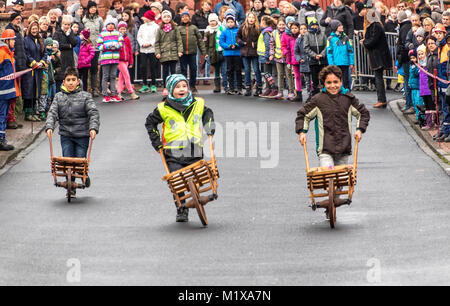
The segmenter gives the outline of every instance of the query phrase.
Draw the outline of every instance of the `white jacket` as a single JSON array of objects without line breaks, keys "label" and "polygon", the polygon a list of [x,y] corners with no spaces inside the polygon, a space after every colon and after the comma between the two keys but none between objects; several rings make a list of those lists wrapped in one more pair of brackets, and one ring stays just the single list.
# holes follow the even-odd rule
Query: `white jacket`
[{"label": "white jacket", "polygon": [[[155,50],[156,36],[159,29],[159,25],[152,21],[151,22],[142,24],[139,29],[137,37],[138,43],[140,47],[140,53],[155,53]],[[142,46],[147,44],[151,44],[151,46],[146,48]]]}]

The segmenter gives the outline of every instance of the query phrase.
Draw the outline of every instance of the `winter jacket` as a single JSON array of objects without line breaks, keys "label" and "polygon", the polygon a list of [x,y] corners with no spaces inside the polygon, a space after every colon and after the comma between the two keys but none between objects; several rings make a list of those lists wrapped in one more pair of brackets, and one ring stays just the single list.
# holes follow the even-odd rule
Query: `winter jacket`
[{"label": "winter jacket", "polygon": [[[232,6],[234,6],[235,15],[236,21],[240,24],[242,24],[245,20],[246,17],[244,9],[240,3],[236,0],[232,0]],[[220,16],[220,10],[222,6],[229,6],[223,0],[215,5],[213,12],[217,14],[217,16]],[[230,6],[230,8],[234,8],[232,7]]]},{"label": "winter jacket", "polygon": [[188,55],[196,55],[199,48],[203,55],[206,54],[206,51],[202,36],[198,28],[190,23],[184,24],[183,23],[177,27],[179,31],[181,36],[183,47],[183,54]]},{"label": "winter jacket", "polygon": [[256,10],[253,8],[252,7],[251,12],[253,12],[257,17],[259,22],[261,22],[262,17],[268,15],[266,12],[264,7],[260,10]]},{"label": "winter jacket", "polygon": [[[36,69],[22,76],[21,82],[22,84],[22,95],[23,99],[35,99],[41,96],[42,90],[43,68],[36,68]],[[26,57],[26,64],[28,68],[32,68],[38,63],[42,61],[44,53],[38,40],[29,35],[24,38],[24,45]]]},{"label": "winter jacket", "polygon": [[311,101],[305,105],[298,111],[296,121],[296,133],[305,133],[309,131],[310,127],[310,121],[315,118],[316,150],[318,155],[324,153],[332,155],[340,154],[347,155],[351,155],[352,145],[352,132],[351,130],[352,124],[351,120],[353,116],[357,118],[357,128],[364,133],[368,126],[370,115],[364,104],[360,104],[357,98],[347,90],[341,88],[341,92],[334,97],[326,92],[321,92],[312,97]]},{"label": "winter jacket", "polygon": [[76,46],[74,47],[74,51],[77,56],[79,56],[80,49],[81,45],[81,40],[80,36],[76,35],[77,40],[78,42]]},{"label": "winter jacket", "polygon": [[97,41],[100,34],[103,31],[104,25],[103,19],[100,16],[96,15],[94,16],[85,16],[82,20],[84,27],[90,30],[90,39],[96,51],[98,51],[97,45]]},{"label": "winter jacket", "polygon": [[[324,12],[322,8],[318,5],[313,5],[309,3],[305,6],[305,7],[301,9],[298,16],[298,20],[299,24],[304,24],[309,25],[310,22],[314,20],[318,23],[320,22],[324,14]],[[321,26],[320,25],[321,32],[325,33],[325,27]]]},{"label": "winter jacket", "polygon": [[342,24],[344,28],[344,32],[351,38],[353,37],[354,31],[353,19],[351,15],[344,5],[337,7],[333,4],[328,6],[325,13],[320,21],[321,26],[325,27],[325,35],[328,37],[331,33],[331,29],[330,24],[325,21],[329,16],[332,20],[334,19],[339,20]]},{"label": "winter jacket", "polygon": [[386,36],[382,25],[377,22],[373,22],[366,30],[364,42],[364,47],[368,50],[371,69],[376,70],[382,68],[387,70],[392,68],[392,59],[387,42]]},{"label": "winter jacket", "polygon": [[[449,49],[445,39],[444,39],[440,42],[436,42],[437,45],[439,62],[438,69],[438,77],[445,80],[448,80],[447,68],[448,58],[448,53]],[[448,85],[440,81],[438,81],[438,87],[441,88],[447,88]]]},{"label": "winter jacket", "polygon": [[170,32],[166,32],[160,28],[157,33],[155,47],[155,53],[156,55],[160,54],[161,56],[160,61],[161,63],[169,61],[178,61],[179,59],[178,53],[183,53],[183,45],[180,33],[177,27],[175,25]]},{"label": "winter jacket", "polygon": [[286,63],[292,65],[297,65],[300,63],[296,60],[295,53],[295,44],[298,37],[298,35],[296,36],[290,35],[286,33],[283,33],[281,40],[281,49],[283,54],[285,55]]},{"label": "winter jacket", "polygon": [[59,49],[61,53],[61,57],[62,69],[63,73],[69,67],[75,67],[74,52],[74,47],[78,44],[78,40],[71,30],[69,35],[67,35],[60,30],[59,30],[54,34],[53,39],[59,42]]},{"label": "winter jacket", "polygon": [[[6,44],[2,41],[0,41],[0,77],[7,76],[15,72],[14,65],[14,55]],[[10,80],[0,80],[0,100],[4,101],[9,100],[16,98],[17,94],[16,84],[14,79]]]},{"label": "winter jacket", "polygon": [[135,23],[133,26],[133,30],[131,32],[128,28],[127,31],[127,35],[130,40],[132,46],[133,54],[136,52],[140,52],[138,51],[140,50],[138,40],[137,42],[138,27]]},{"label": "winter jacket", "polygon": [[[431,95],[431,93],[430,89],[428,85],[428,77],[426,73],[420,70],[419,73],[419,84],[420,96],[424,96]],[[426,63],[426,61],[424,66],[420,65],[423,69],[427,70]]]},{"label": "winter jacket", "polygon": [[[434,70],[436,69],[437,70],[438,69],[439,61],[438,54],[438,50],[436,49],[433,53],[429,53],[427,57],[427,60],[426,69],[429,73],[434,74]],[[428,77],[428,86],[432,94],[434,93],[434,78],[432,77]]]},{"label": "winter jacket", "polygon": [[10,29],[14,30],[16,39],[15,40],[14,56],[15,60],[16,67],[15,67],[17,72],[22,71],[28,68],[26,64],[26,59],[24,47],[24,38],[22,33],[23,33],[22,29],[18,28],[17,28],[10,23],[6,27],[6,29]]},{"label": "winter jacket", "polygon": [[388,33],[397,33],[398,21],[396,20],[394,21],[390,19],[388,19],[384,26],[385,32]]},{"label": "winter jacket", "polygon": [[219,24],[219,27],[216,33],[216,50],[219,52],[223,52],[223,49],[221,48],[219,40],[220,40],[221,33],[227,28],[226,21],[224,20],[220,26]]},{"label": "winter jacket", "polygon": [[119,55],[119,61],[122,61],[127,63],[127,65],[133,65],[134,59],[131,42],[127,35],[124,37],[123,38],[123,46],[120,50]]},{"label": "winter jacket", "polygon": [[241,26],[238,31],[236,39],[241,48],[240,50],[241,52],[241,56],[246,57],[256,57],[258,56],[257,51],[257,44],[260,33],[260,32],[256,31],[255,27],[249,27],[247,36],[244,36],[243,31],[243,26]]},{"label": "winter jacket", "polygon": [[78,68],[87,68],[91,67],[91,62],[95,55],[95,50],[91,43],[90,45],[84,41],[81,45],[80,47],[80,51],[78,59]]},{"label": "winter jacket", "polygon": [[[241,52],[240,51],[240,47],[236,39],[239,28],[236,26],[232,28],[227,28],[221,35],[219,40],[220,44],[220,45],[224,51],[223,50],[223,55],[224,57],[233,56],[240,56]],[[234,49],[232,48],[234,45]]]},{"label": "winter jacket", "polygon": [[[155,47],[157,32],[158,32],[160,28],[155,22],[151,21],[150,22],[142,24],[139,29],[137,36],[137,38],[140,48],[140,53],[155,53]],[[151,45],[148,47],[144,47],[142,46],[149,44]]]},{"label": "winter jacket", "polygon": [[408,33],[411,29],[411,23],[408,19],[400,24],[399,34],[397,44],[397,48],[398,62],[401,66],[404,63],[408,63],[409,60],[408,55],[409,47],[407,44],[407,37]]},{"label": "winter jacket", "polygon": [[[205,47],[211,64],[213,65],[219,63],[224,59],[222,58],[221,60],[219,53],[216,48],[216,32],[205,31]],[[241,51],[242,53],[242,48]]]},{"label": "winter jacket", "polygon": [[[319,27],[319,31],[316,33],[310,30],[305,34],[304,41],[304,51],[308,54],[309,60],[310,65],[327,65],[326,55],[327,37],[322,33]],[[318,61],[315,56],[319,54],[323,56]]]},{"label": "winter jacket", "polygon": [[118,64],[120,56],[120,50],[123,46],[123,38],[121,34],[117,30],[109,31],[105,29],[100,35],[97,41],[97,47],[100,52],[101,50],[100,63],[101,65],[114,64]]},{"label": "winter jacket", "polygon": [[195,13],[192,17],[191,23],[197,27],[198,29],[203,30],[209,25],[208,18],[211,13],[212,12],[204,12],[203,9],[201,9],[196,12]]},{"label": "winter jacket", "polygon": [[408,85],[410,89],[419,90],[420,88],[419,71],[418,67],[413,64],[415,63],[411,63],[409,73]]},{"label": "winter jacket", "polygon": [[55,81],[63,81],[64,79],[65,73],[62,69],[61,54],[59,50],[56,54],[55,53],[52,60],[51,60],[55,78]]},{"label": "winter jacket", "polygon": [[95,130],[98,135],[99,131],[99,127],[100,123],[99,118],[99,112],[93,99],[90,93],[84,91],[79,87],[72,92],[69,92],[63,85],[60,92],[56,94],[49,110],[46,123],[46,130],[50,129],[54,131],[56,122],[59,121],[59,134],[63,136],[74,137],[88,137],[91,130]]},{"label": "winter jacket", "polygon": [[[158,125],[162,124],[164,121],[157,107],[151,114],[149,114],[146,120],[145,126],[148,132],[153,147],[157,151],[163,147],[161,137],[162,137],[158,130]],[[166,149],[165,154],[167,158],[167,161],[173,161],[187,165],[199,160],[199,156],[194,157],[186,156],[180,156],[180,152],[175,149]],[[212,110],[205,106],[203,111],[202,120],[204,130],[209,135],[214,135],[214,115]],[[193,108],[194,103],[187,107],[175,102],[166,99],[165,105],[182,114],[185,120],[188,120]],[[202,148],[197,145],[192,143],[191,146],[193,152],[198,152],[202,153]],[[200,158],[203,156],[200,153]]]},{"label": "winter jacket", "polygon": [[303,73],[310,73],[309,60],[308,56],[304,49],[304,37],[300,35],[299,35],[297,39],[296,39],[294,52],[296,60],[300,65],[300,72]]},{"label": "winter jacket", "polygon": [[330,65],[345,66],[354,65],[354,50],[352,45],[352,41],[349,38],[345,33],[338,34],[333,31],[328,39],[327,50],[327,56],[328,64]]},{"label": "winter jacket", "polygon": [[[270,61],[270,59],[271,55],[274,59],[274,44],[273,31],[271,27],[266,27],[268,28],[263,29],[261,33],[261,35],[263,35],[264,48],[265,48],[264,56],[260,54],[258,54],[259,58],[258,59],[260,63],[264,64],[268,63],[273,64],[275,63],[274,60]],[[259,46],[257,46],[257,49],[259,49]]]},{"label": "winter jacket", "polygon": [[123,6],[119,11],[114,10],[116,9],[110,9],[109,12],[108,10],[107,17],[108,15],[118,20],[119,23],[122,19],[122,14],[124,10]]}]

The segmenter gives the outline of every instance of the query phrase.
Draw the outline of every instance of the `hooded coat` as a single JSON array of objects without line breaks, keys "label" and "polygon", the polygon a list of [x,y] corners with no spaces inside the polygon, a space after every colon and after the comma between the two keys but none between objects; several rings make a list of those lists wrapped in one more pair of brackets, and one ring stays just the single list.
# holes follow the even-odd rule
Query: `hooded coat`
[{"label": "hooded coat", "polygon": [[[308,54],[309,60],[309,65],[327,65],[326,55],[327,37],[322,33],[319,28],[317,32],[315,32],[310,28],[305,35],[304,40],[304,51]],[[319,54],[323,56],[318,61],[315,56]]]},{"label": "hooded coat", "polygon": [[371,69],[376,70],[382,68],[386,70],[391,69],[393,64],[386,37],[383,27],[380,22],[374,22],[370,24],[366,31],[364,39],[364,46],[369,54],[369,57]]},{"label": "hooded coat", "polygon": [[337,7],[333,4],[328,6],[325,13],[320,21],[321,26],[325,27],[325,34],[327,37],[332,33],[331,29],[330,24],[325,21],[329,16],[333,20],[339,20],[342,24],[344,28],[344,32],[352,39],[354,32],[353,17],[345,7],[344,5]]},{"label": "hooded coat", "polygon": [[[22,95],[23,99],[35,99],[41,96],[42,92],[43,69],[38,68],[22,76],[21,83],[22,81]],[[32,68],[35,64],[40,62],[43,58],[43,51],[39,42],[31,36],[27,35],[24,40],[24,46],[26,58],[26,63],[27,67]]]}]

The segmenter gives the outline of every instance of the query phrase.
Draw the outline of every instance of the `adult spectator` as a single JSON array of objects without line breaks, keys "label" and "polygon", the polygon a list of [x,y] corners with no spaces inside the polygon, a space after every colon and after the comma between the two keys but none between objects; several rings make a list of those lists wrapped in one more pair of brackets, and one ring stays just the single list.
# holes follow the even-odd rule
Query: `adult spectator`
[{"label": "adult spectator", "polygon": [[196,26],[200,30],[204,30],[209,25],[208,20],[209,15],[212,13],[211,8],[213,3],[209,0],[203,0],[202,3],[202,7],[201,9],[196,11],[192,18],[191,23],[192,24]]},{"label": "adult spectator", "polygon": [[[306,6],[300,10],[299,14],[298,19],[299,24],[305,24],[309,25],[311,21],[315,20],[315,21],[319,22],[322,18],[324,14],[324,13],[323,9],[319,6],[320,1],[318,0],[309,0]],[[325,28],[321,26],[320,30],[324,33],[325,32]]]},{"label": "adult spectator", "polygon": [[266,3],[267,8],[266,10],[267,14],[268,14],[275,18],[279,17],[281,14],[281,13],[277,6],[277,0],[267,0]]},{"label": "adult spectator", "polygon": [[351,39],[354,33],[354,29],[352,16],[345,8],[343,4],[342,0],[334,0],[332,5],[328,6],[325,13],[320,21],[321,26],[325,27],[325,34],[327,37],[331,34],[331,30],[330,25],[331,21],[335,19],[340,21],[344,27],[344,31]]},{"label": "adult spectator", "polygon": [[425,37],[427,38],[432,33],[432,29],[433,29],[435,25],[434,21],[430,18],[428,17],[423,20],[423,27],[425,31]]},{"label": "adult spectator", "polygon": [[217,14],[219,17],[220,13],[220,10],[222,6],[227,6],[235,12],[236,21],[240,24],[242,24],[245,20],[245,12],[241,4],[236,0],[221,0],[223,1],[217,3],[214,8],[213,12]]},{"label": "adult spectator", "polygon": [[161,3],[163,7],[163,11],[167,11],[166,10],[171,12],[172,16],[175,16],[175,12],[171,7],[171,1],[169,0],[162,0]]},{"label": "adult spectator", "polygon": [[182,2],[178,2],[175,8],[176,14],[173,20],[177,25],[180,25],[181,23],[181,14],[187,12],[189,13],[189,9],[186,3]]},{"label": "adult spectator", "polygon": [[412,105],[412,101],[411,98],[408,84],[409,76],[409,59],[408,54],[409,48],[408,44],[407,39],[408,34],[411,29],[412,25],[410,20],[408,20],[406,13],[404,10],[398,12],[398,22],[400,26],[398,39],[397,46],[397,50],[398,64],[403,67],[404,73],[404,87],[406,103],[403,110],[409,109]]},{"label": "adult spectator", "polygon": [[62,16],[62,11],[58,8],[53,8],[47,13],[47,17],[48,17],[50,22],[49,25],[49,31],[51,34],[52,37],[60,27],[61,25],[59,17]]},{"label": "adult spectator", "polygon": [[431,16],[432,10],[431,12],[431,7],[429,6],[425,0],[414,0],[414,6],[416,14],[417,14],[420,16],[423,14],[428,14],[428,16]]},{"label": "adult spectator", "polygon": [[161,14],[163,10],[163,7],[161,3],[157,2],[153,2],[150,7],[151,9],[155,14],[155,22],[157,25],[161,25],[162,21],[162,17]]},{"label": "adult spectator", "polygon": [[82,21],[83,21],[84,27],[90,29],[90,39],[92,42],[95,51],[95,55],[91,63],[90,72],[90,76],[92,92],[92,97],[98,97],[98,89],[97,85],[98,73],[98,61],[100,53],[97,47],[97,40],[104,26],[103,20],[98,14],[97,3],[93,1],[89,1],[86,10],[86,14]]},{"label": "adult spectator", "polygon": [[255,0],[254,2],[253,0],[253,5],[251,9],[251,13],[252,11],[257,17],[259,22],[261,22],[261,18],[267,14],[265,10],[264,4],[264,0]]},{"label": "adult spectator", "polygon": [[397,8],[399,12],[402,11],[406,10],[406,9],[408,6],[407,1],[403,0],[401,1],[397,4]]},{"label": "adult spectator", "polygon": [[23,12],[24,8],[24,1],[22,0],[14,0],[16,1],[12,1],[13,7],[12,5],[12,9],[8,12],[11,13],[15,12],[21,14]]},{"label": "adult spectator", "polygon": [[[140,8],[138,14],[140,19],[141,18],[142,18],[147,11],[151,10],[151,4],[155,1],[151,0],[144,0],[144,5]],[[141,23],[142,25],[142,21],[141,19]]]},{"label": "adult spectator", "polygon": [[280,13],[280,17],[284,18],[285,19],[290,16],[296,16],[298,15],[298,11],[292,4],[287,1],[280,1],[279,5]]},{"label": "adult spectator", "polygon": [[364,38],[360,41],[364,46],[369,54],[370,65],[375,74],[375,84],[377,92],[377,103],[372,107],[377,108],[386,108],[387,102],[385,91],[385,86],[383,76],[383,71],[392,68],[392,60],[387,41],[384,29],[382,25],[379,17],[375,9],[371,8],[371,9],[366,10],[366,20],[369,25],[366,30]]},{"label": "adult spectator", "polygon": [[107,15],[111,16],[116,19],[117,19],[119,23],[121,20],[121,16],[124,10],[122,0],[113,0],[109,11],[108,11]]},{"label": "adult spectator", "polygon": [[43,41],[48,37],[50,37],[51,33],[49,31],[49,20],[47,16],[42,16],[39,20],[39,28],[40,36]]},{"label": "adult spectator", "polygon": [[445,27],[448,34],[450,31],[450,13],[449,11],[445,11],[442,15],[442,22],[441,22]]},{"label": "adult spectator", "polygon": [[355,5],[356,13],[353,15],[354,31],[356,35],[357,31],[362,31],[364,28],[364,16],[361,15],[361,11],[365,8],[364,3],[360,2],[356,2]]},{"label": "adult spectator", "polygon": [[82,20],[84,16],[84,9],[81,3],[75,3],[75,4],[68,8],[68,12],[73,18],[73,22],[79,24],[79,29],[78,33],[82,33],[80,32],[84,29],[84,25],[82,24]]},{"label": "adult spectator", "polygon": [[389,16],[385,24],[384,29],[385,27],[385,32],[391,33],[395,33],[397,32],[398,22],[397,18],[398,14],[398,11],[396,7],[391,7]]}]

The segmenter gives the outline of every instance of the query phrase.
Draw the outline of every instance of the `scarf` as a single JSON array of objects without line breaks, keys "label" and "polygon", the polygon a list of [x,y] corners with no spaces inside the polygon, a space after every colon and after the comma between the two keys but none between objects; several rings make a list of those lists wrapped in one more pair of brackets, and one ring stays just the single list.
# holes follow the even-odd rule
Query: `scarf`
[{"label": "scarf", "polygon": [[164,25],[163,30],[164,32],[169,33],[173,28],[172,29],[172,24],[170,23],[168,23]]},{"label": "scarf", "polygon": [[178,83],[182,81],[184,81],[188,84],[188,80],[183,76],[185,75],[177,74],[173,74],[166,78],[166,80],[167,88],[169,92],[168,99],[184,106],[187,107],[192,104],[194,100],[192,94],[192,93],[189,89],[187,96],[183,98],[175,98],[173,95],[173,91]]},{"label": "scarf", "polygon": [[218,28],[219,30],[220,25],[217,23],[218,24],[214,27],[210,27],[212,26],[208,25],[205,31],[208,33],[214,34],[213,33],[217,32]]}]

